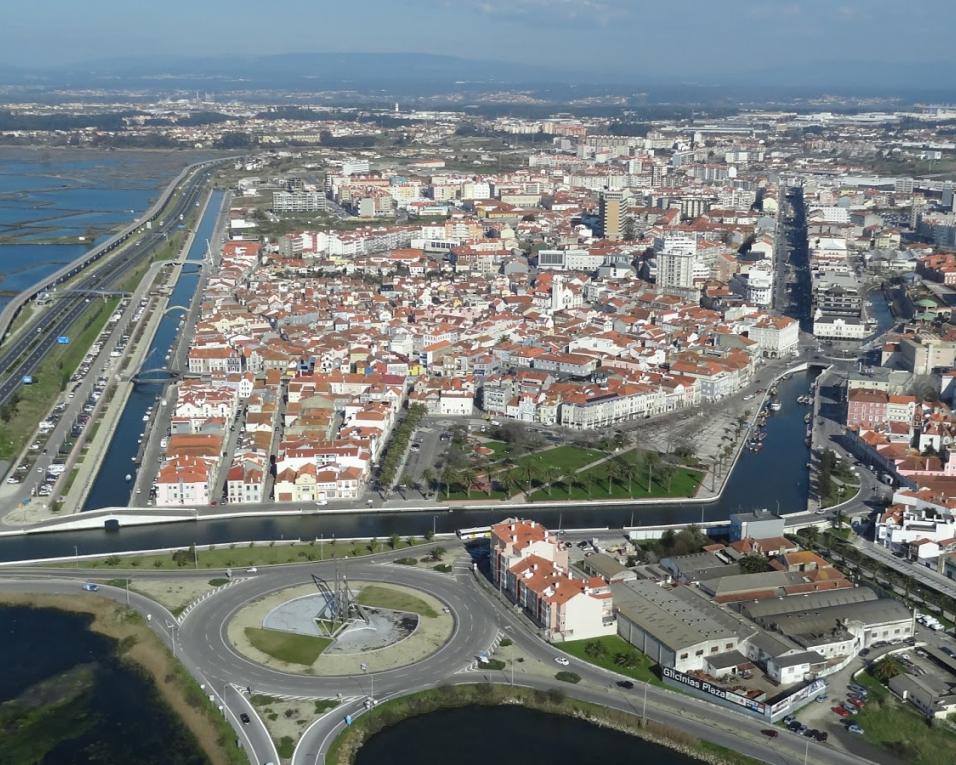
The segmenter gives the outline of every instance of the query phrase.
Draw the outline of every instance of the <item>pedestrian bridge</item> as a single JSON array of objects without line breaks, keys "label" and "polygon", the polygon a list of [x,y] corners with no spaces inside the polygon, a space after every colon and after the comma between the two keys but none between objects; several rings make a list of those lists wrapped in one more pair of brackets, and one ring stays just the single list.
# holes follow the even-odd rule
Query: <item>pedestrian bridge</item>
[{"label": "pedestrian bridge", "polygon": [[160,367],[151,367],[153,368],[143,369],[127,378],[132,384],[147,384],[160,383],[185,379],[200,379],[203,375],[178,368]]}]

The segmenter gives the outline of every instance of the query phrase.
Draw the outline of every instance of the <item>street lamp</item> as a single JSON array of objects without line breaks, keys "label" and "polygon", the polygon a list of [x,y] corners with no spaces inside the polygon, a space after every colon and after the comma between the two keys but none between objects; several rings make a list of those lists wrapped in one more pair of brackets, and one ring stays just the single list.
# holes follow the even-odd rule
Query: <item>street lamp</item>
[{"label": "street lamp", "polygon": [[361,670],[369,677],[370,681],[370,689],[369,698],[372,703],[374,703],[374,674],[369,673],[368,665],[365,662],[360,665]]}]

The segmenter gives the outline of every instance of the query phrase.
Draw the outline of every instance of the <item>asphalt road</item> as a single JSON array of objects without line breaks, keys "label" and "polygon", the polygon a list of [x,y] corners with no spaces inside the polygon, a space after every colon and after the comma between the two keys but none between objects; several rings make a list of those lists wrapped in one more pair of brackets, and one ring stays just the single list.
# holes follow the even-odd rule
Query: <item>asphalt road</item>
[{"label": "asphalt road", "polygon": [[[550,667],[559,651],[539,638],[527,620],[498,599],[487,583],[481,584],[464,561],[457,563],[453,576],[396,565],[388,562],[402,553],[390,553],[365,559],[264,568],[196,605],[178,626],[167,609],[131,592],[131,606],[152,617],[151,626],[177,654],[193,674],[219,699],[241,742],[259,763],[278,760],[270,738],[242,691],[251,686],[254,693],[335,699],[341,693],[344,703],[309,727],[296,749],[293,765],[321,762],[331,742],[344,725],[344,715],[359,712],[369,691],[368,676],[320,677],[287,673],[260,666],[235,652],[225,638],[225,626],[238,608],[252,599],[286,587],[309,582],[311,573],[329,576],[336,565],[353,579],[392,582],[425,589],[448,606],[456,622],[451,640],[429,659],[408,666],[374,674],[375,696],[378,700],[443,683],[508,682],[507,672],[487,674],[469,669],[477,654],[489,648],[498,634],[509,636],[524,654]],[[561,686],[569,696],[631,712],[773,764],[790,765],[806,762],[846,765],[867,760],[783,731],[772,742],[761,732],[768,723],[666,688],[636,683],[634,690],[623,690],[614,685],[620,676],[571,657],[569,668],[582,677],[580,685]],[[12,580],[9,571],[0,582],[0,589],[23,592],[76,592],[86,575],[102,577],[104,572],[54,571],[39,579],[35,572],[24,572],[25,580]],[[525,675],[521,683],[545,690],[559,684],[549,677]],[[177,572],[136,572],[137,578],[196,576],[193,570]],[[102,586],[100,594],[124,603],[126,591]],[[237,719],[243,711],[253,720],[243,727]]]},{"label": "asphalt road", "polygon": [[[45,311],[41,311],[8,346],[0,356],[0,370],[4,370],[5,378],[0,384],[0,404],[7,402],[21,386],[23,377],[32,373],[51,349],[56,346],[57,337],[71,334],[71,329],[87,307],[87,295],[79,294],[55,299]],[[164,215],[162,223],[124,251],[105,260],[98,260],[86,266],[99,266],[69,288],[77,290],[108,290],[113,288],[125,275],[166,241],[167,237],[180,223],[180,215],[184,215],[190,207],[195,206],[210,176],[211,170],[206,169],[194,174],[188,181],[174,208]]]}]

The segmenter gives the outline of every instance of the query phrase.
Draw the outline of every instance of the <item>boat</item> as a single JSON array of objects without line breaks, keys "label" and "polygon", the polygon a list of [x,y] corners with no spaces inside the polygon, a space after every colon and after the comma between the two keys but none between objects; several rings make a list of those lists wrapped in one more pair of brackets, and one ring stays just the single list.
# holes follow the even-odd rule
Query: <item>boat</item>
[{"label": "boat", "polygon": [[142,418],[142,421],[146,422],[149,420],[149,416],[148,414],[144,414]]},{"label": "boat", "polygon": [[812,415],[809,413],[807,413],[804,418],[804,423],[808,423],[812,420]]},{"label": "boat", "polygon": [[770,404],[770,409],[775,412],[780,410],[782,409],[782,405],[779,401],[775,401]]},{"label": "boat", "polygon": [[132,475],[130,474],[126,474],[125,477],[125,481],[129,482],[130,481],[132,480]]}]

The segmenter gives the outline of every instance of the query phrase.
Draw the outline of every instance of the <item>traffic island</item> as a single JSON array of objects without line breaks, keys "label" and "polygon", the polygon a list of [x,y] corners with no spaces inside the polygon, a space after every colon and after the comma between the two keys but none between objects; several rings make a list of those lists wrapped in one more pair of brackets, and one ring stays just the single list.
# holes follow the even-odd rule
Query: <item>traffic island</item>
[{"label": "traffic island", "polygon": [[435,653],[450,639],[455,623],[438,600],[421,590],[393,584],[365,582],[348,582],[347,589],[310,583],[281,589],[250,601],[236,612],[227,625],[227,639],[239,653],[262,665],[285,672],[326,676],[348,675],[386,671],[418,662]]}]

